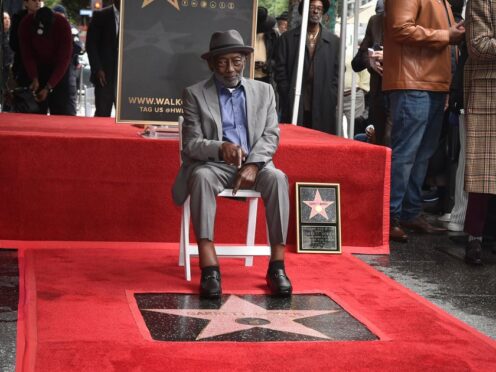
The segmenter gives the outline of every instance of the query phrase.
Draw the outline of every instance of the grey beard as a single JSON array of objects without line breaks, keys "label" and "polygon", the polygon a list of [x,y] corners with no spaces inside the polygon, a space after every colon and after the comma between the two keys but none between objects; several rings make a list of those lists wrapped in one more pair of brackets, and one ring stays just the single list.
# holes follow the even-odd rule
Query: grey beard
[{"label": "grey beard", "polygon": [[241,82],[242,71],[238,77],[237,75],[237,79],[233,80],[234,81],[227,80],[221,75],[217,73],[215,73],[215,75],[216,79],[220,82],[227,88],[234,88]]}]

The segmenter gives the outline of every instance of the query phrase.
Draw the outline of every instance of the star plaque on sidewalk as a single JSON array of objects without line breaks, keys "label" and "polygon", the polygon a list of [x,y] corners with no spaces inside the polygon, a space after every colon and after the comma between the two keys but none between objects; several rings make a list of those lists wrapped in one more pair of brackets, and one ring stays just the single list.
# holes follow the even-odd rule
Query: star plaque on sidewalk
[{"label": "star plaque on sidewalk", "polygon": [[264,295],[224,295],[218,300],[201,300],[197,294],[147,293],[136,293],[134,296],[140,313],[152,339],[162,341],[227,341],[246,342],[269,341],[325,341],[348,340],[374,340],[378,338],[327,296],[320,294],[293,295],[289,298],[276,298]]},{"label": "star plaque on sidewalk", "polygon": [[339,188],[339,184],[306,183],[302,183],[296,182],[297,208],[297,248],[298,252],[322,253],[341,253],[340,232],[340,217]]}]

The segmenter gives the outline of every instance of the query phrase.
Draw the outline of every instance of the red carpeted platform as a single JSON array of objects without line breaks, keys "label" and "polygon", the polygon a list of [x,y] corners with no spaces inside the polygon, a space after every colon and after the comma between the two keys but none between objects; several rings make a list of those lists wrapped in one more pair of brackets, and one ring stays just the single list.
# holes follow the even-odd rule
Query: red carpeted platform
[{"label": "red carpeted platform", "polygon": [[[143,337],[133,315],[125,292],[174,292],[189,293],[197,291],[198,269],[194,269],[192,282],[183,281],[182,268],[177,267],[177,244],[152,245],[127,244],[114,249],[105,245],[82,243],[72,249],[48,249],[39,243],[40,249],[20,249],[21,272],[17,367],[19,371],[188,371],[301,371],[492,371],[496,365],[496,343],[441,310],[350,255],[308,255],[288,254],[287,267],[293,281],[295,293],[325,293],[378,336],[379,341],[315,342],[155,342]],[[265,293],[264,277],[267,259],[258,258],[253,268],[245,268],[240,261],[222,261],[224,293]]]},{"label": "red carpeted platform", "polygon": [[[174,242],[179,240],[180,208],[172,204],[170,189],[179,165],[177,139],[163,140],[150,140],[141,138],[136,127],[114,124],[112,119],[44,116],[2,113],[0,117],[0,240],[95,241],[125,241]],[[390,150],[383,147],[369,145],[290,125],[281,125],[281,144],[274,163],[289,176],[292,206],[290,218],[289,243],[295,243],[295,181],[339,183],[341,187],[342,244],[349,251],[369,253],[388,253],[388,247]],[[223,201],[219,207],[218,219],[225,222],[217,225],[216,238],[220,241],[242,242],[246,220],[246,204],[233,201]],[[265,230],[260,207],[256,242],[265,243]]]}]

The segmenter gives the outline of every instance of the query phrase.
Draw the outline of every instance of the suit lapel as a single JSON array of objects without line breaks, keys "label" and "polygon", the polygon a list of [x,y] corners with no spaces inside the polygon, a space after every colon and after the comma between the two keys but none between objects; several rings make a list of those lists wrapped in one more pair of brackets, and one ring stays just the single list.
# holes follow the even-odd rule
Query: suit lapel
[{"label": "suit lapel", "polygon": [[250,147],[253,146],[254,139],[253,137],[255,132],[254,128],[256,124],[256,114],[255,93],[253,87],[250,81],[246,79],[243,79],[243,83],[245,90],[246,99],[247,121],[248,138]]},{"label": "suit lapel", "polygon": [[203,89],[203,93],[206,103],[206,107],[208,107],[212,120],[215,122],[217,131],[217,139],[220,140],[222,139],[222,126],[220,110],[219,100],[216,86],[212,76],[212,78],[207,81]]}]

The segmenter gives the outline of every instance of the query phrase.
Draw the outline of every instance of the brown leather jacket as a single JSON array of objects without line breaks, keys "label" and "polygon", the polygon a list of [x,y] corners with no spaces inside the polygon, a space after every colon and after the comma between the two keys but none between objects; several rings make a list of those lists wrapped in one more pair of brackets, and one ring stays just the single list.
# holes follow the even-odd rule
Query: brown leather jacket
[{"label": "brown leather jacket", "polygon": [[448,0],[386,0],[385,5],[384,60],[383,90],[422,90],[438,92],[448,92],[451,80],[451,63],[449,41],[449,27],[455,23]]}]

